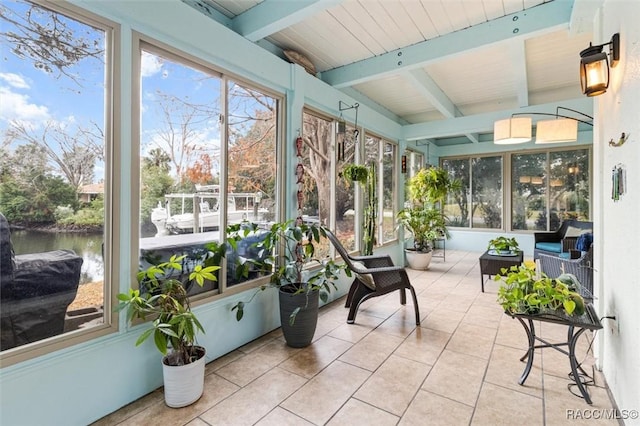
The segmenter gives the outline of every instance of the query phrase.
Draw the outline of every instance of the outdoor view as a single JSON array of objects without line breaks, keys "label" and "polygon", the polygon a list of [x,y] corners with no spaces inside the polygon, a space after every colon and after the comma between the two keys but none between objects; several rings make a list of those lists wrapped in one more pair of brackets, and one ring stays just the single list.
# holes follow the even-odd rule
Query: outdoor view
[{"label": "outdoor view", "polygon": [[[585,149],[569,149],[571,150],[536,152],[510,155],[511,203],[510,230],[557,230],[564,219],[589,220],[589,151]],[[503,175],[503,156],[488,156],[444,159],[441,164],[456,178],[461,180],[463,191],[458,194],[450,194],[444,207],[450,226],[495,229],[503,229],[503,199],[507,196],[502,189]]]},{"label": "outdoor view", "polygon": [[[106,136],[106,79],[110,78],[108,51],[109,31],[26,2],[8,1],[0,4],[0,35],[3,48],[3,60],[0,66],[0,131],[3,137],[0,159],[0,212],[6,219],[2,235],[2,351],[101,321],[105,274],[103,258],[105,211],[105,154],[109,148]],[[9,257],[9,235],[15,251],[14,264]],[[35,298],[42,303],[28,303]]]},{"label": "outdoor view", "polygon": [[[219,230],[246,221],[266,227],[275,217],[277,109],[278,101],[273,97],[235,81],[225,79],[223,75],[147,43],[143,43],[141,53],[141,101],[142,121],[140,151],[141,164],[140,213],[140,233],[141,267],[145,268],[159,259],[166,260],[178,250],[188,255],[183,266],[187,270],[211,256],[219,249],[225,237]],[[234,285],[255,277],[235,275],[238,256],[250,256],[255,248],[250,246],[260,237],[256,235],[244,240],[237,253],[229,251],[227,277],[216,282],[207,282],[203,288],[192,288],[191,293],[220,289],[221,285]],[[226,137],[227,144],[220,143]]]}]

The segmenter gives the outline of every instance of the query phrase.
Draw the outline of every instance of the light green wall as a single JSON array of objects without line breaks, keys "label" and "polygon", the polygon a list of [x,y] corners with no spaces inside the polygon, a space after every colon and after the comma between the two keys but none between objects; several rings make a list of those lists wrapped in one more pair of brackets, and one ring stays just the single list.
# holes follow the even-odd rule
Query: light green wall
[{"label": "light green wall", "polygon": [[[0,425],[84,425],[96,420],[143,396],[162,385],[160,358],[151,341],[138,348],[133,346],[142,326],[128,330],[124,319],[120,319],[120,332],[103,337],[28,361],[2,368],[0,379],[1,400]],[[295,131],[301,127],[301,108],[306,103],[337,116],[339,100],[351,103],[356,102],[303,71],[301,67],[281,60],[179,1],[163,2],[135,1],[77,1],[73,4],[114,21],[121,26],[122,61],[120,65],[123,77],[120,95],[123,101],[120,115],[122,140],[120,154],[124,166],[121,172],[122,182],[131,182],[130,170],[138,163],[131,142],[131,33],[136,31],[199,57],[224,70],[287,96],[286,138],[288,157],[293,158]],[[248,307],[242,321],[237,323],[230,309],[239,300],[247,300],[253,293],[249,291],[194,308],[207,333],[199,337],[199,343],[208,348],[207,361],[212,360],[278,327],[279,317],[276,292],[261,293]],[[120,203],[122,245],[115,250],[115,259],[125,266],[115,281],[121,291],[127,290],[133,272],[128,267],[132,253],[127,243],[132,233],[137,234],[137,224],[132,217],[130,186],[124,183],[114,191]],[[358,122],[395,141],[402,128],[397,123],[363,106],[359,112]],[[294,204],[295,188],[290,179],[293,174],[290,160],[286,165],[286,175],[289,180],[287,199],[290,205]],[[345,277],[339,284],[339,291],[332,294],[332,299],[346,294],[349,282]],[[397,256],[398,250],[391,246],[379,250]],[[288,218],[294,213],[290,206]]]}]

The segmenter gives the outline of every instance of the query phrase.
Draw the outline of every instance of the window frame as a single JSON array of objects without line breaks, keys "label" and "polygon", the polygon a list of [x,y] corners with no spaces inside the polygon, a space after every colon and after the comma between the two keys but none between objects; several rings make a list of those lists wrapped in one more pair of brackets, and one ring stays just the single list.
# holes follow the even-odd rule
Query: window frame
[{"label": "window frame", "polygon": [[77,345],[118,331],[118,315],[113,313],[113,305],[119,290],[116,277],[121,276],[121,265],[118,259],[118,249],[121,239],[121,224],[117,212],[121,210],[122,200],[119,196],[124,168],[121,159],[122,148],[121,139],[121,120],[123,116],[121,96],[122,78],[120,65],[122,32],[120,24],[67,2],[62,3],[43,0],[25,0],[41,7],[66,16],[68,18],[104,31],[105,43],[104,88],[104,165],[105,169],[104,184],[104,220],[103,237],[104,241],[103,260],[104,267],[103,288],[103,323],[90,327],[71,331],[43,340],[16,347],[0,353],[0,366],[5,367]]},{"label": "window frame", "polygon": [[[471,158],[488,157],[502,156],[502,183],[503,209],[502,226],[500,229],[488,228],[476,228],[472,227],[472,217],[468,218],[469,222],[469,226],[463,227],[447,225],[450,229],[477,232],[489,232],[494,231],[526,234],[530,234],[541,231],[535,230],[513,230],[512,180],[512,155],[545,154],[547,159],[546,170],[544,171],[548,174],[550,166],[549,161],[550,156],[554,153],[581,150],[587,150],[589,177],[588,175],[589,195],[589,217],[593,218],[593,149],[591,145],[572,145],[549,148],[537,149],[529,149],[518,151],[506,151],[463,155],[445,156],[439,158],[439,163],[442,167],[444,160],[465,160],[469,161],[469,178],[471,183],[473,176],[471,168]],[[549,212],[549,182],[547,178],[547,191],[545,195],[545,207],[548,216]],[[467,195],[469,204],[472,204],[472,193]]]},{"label": "window frame", "polygon": [[[286,104],[286,96],[282,94],[230,72],[190,53],[139,32],[132,31],[132,90],[131,94],[132,116],[141,118],[141,54],[143,50],[159,54],[177,62],[220,78],[221,84],[221,103],[220,107],[221,131],[221,153],[220,172],[220,185],[226,185],[228,178],[227,174],[228,128],[228,83],[232,81],[272,97],[277,101],[276,114],[276,138],[275,157],[276,161],[275,216],[278,221],[283,211],[282,204],[285,173],[281,167],[284,149],[283,136],[284,128],[284,118],[283,109]],[[227,257],[222,260],[220,274],[221,278],[217,283],[218,289],[197,294],[191,297],[193,307],[197,306],[252,289],[269,282],[270,276],[265,276],[228,286],[226,281]],[[132,226],[138,227],[140,222],[140,176],[141,119],[132,120],[131,131],[131,175],[132,179],[130,200],[132,215]],[[140,249],[140,238],[137,232],[130,237],[131,252],[136,254],[129,257],[130,279],[135,287]],[[224,243],[227,237],[223,236],[219,241]],[[127,285],[121,290],[126,290],[131,286]],[[223,224],[227,222],[225,217]]]}]

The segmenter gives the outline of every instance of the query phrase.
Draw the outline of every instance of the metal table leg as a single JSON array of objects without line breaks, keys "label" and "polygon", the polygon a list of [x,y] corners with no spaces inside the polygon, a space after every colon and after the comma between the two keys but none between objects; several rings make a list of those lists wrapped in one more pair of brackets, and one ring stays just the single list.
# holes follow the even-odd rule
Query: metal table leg
[{"label": "metal table leg", "polygon": [[535,330],[533,322],[531,319],[528,319],[528,326],[521,317],[517,318],[524,328],[527,334],[528,341],[529,347],[526,353],[519,361],[524,361],[525,358],[527,358],[527,363],[523,372],[518,382],[522,386],[527,379],[532,367],[534,357],[535,345]]},{"label": "metal table leg", "polygon": [[573,379],[580,391],[583,397],[589,405],[593,404],[586,388],[580,379],[578,374],[578,370],[579,370],[586,374],[582,368],[578,366],[575,354],[575,348],[577,341],[580,336],[585,330],[584,328],[580,328],[574,335],[574,326],[570,325],[568,333],[569,337],[569,357]]}]

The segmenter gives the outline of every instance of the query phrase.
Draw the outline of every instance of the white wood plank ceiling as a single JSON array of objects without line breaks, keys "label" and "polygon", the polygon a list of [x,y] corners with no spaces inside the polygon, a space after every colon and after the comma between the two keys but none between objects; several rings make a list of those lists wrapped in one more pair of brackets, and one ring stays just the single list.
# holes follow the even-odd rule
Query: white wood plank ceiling
[{"label": "white wood plank ceiling", "polygon": [[[461,143],[478,143],[478,133],[491,133],[494,117],[539,107],[555,112],[555,105],[576,105],[590,113],[593,103],[581,94],[578,74],[579,52],[590,44],[592,34],[570,31],[570,22],[579,20],[571,0],[181,0],[283,58],[282,50],[293,50],[307,57],[318,71],[316,76],[365,104],[369,104],[400,123],[410,125],[409,139],[428,139],[439,145],[438,138],[464,136]],[[474,116],[484,123],[475,125],[473,133],[459,128],[455,119]],[[451,120],[450,135],[442,132],[442,121]]]}]

